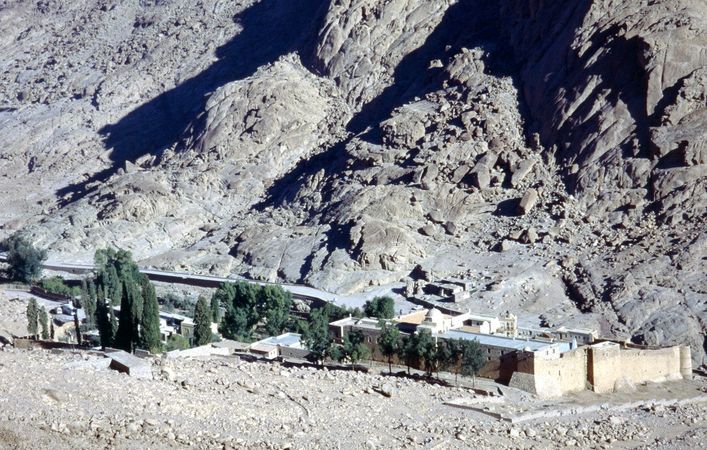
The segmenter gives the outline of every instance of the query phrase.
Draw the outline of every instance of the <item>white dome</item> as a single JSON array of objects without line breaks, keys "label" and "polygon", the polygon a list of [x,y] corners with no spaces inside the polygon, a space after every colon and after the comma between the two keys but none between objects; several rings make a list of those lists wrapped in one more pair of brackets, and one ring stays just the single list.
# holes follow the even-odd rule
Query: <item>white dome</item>
[{"label": "white dome", "polygon": [[428,312],[426,316],[426,321],[428,321],[434,323],[438,323],[442,321],[443,319],[443,315],[441,311],[435,308],[431,308]]}]

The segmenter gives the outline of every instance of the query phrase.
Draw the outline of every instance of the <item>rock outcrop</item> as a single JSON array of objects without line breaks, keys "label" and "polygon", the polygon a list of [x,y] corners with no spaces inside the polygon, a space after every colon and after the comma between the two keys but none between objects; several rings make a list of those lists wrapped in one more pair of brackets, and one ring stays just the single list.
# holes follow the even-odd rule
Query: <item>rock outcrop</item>
[{"label": "rock outcrop", "polygon": [[[627,2],[582,0],[569,6],[559,1],[403,0],[204,1],[194,5],[116,0],[88,5],[58,1],[2,3],[0,18],[0,69],[1,221],[5,235],[23,229],[55,257],[88,261],[96,248],[114,244],[129,249],[146,265],[305,283],[340,292],[414,278],[416,266],[497,286],[503,276],[522,277],[508,261],[529,261],[544,270],[536,297],[558,295],[552,320],[562,322],[582,313],[601,318],[602,332],[624,335],[651,344],[691,341],[695,358],[701,358],[707,297],[703,270],[706,196],[706,14],[704,1],[664,0],[635,6]],[[528,297],[526,290],[504,288],[487,301],[494,304]]]}]

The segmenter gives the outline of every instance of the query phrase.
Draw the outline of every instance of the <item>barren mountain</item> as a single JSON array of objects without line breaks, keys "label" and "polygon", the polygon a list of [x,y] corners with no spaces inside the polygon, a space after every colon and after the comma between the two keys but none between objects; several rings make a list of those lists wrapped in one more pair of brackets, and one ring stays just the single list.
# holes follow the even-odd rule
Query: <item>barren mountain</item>
[{"label": "barren mountain", "polygon": [[89,261],[96,248],[114,244],[129,249],[147,265],[306,283],[341,293],[430,273],[473,278],[479,290],[466,307],[519,305],[534,320],[580,323],[583,316],[609,333],[651,344],[690,342],[696,361],[702,360],[707,314],[706,252],[707,4],[702,0],[620,1],[442,0],[262,0],[193,2],[117,0],[84,2],[0,1],[0,145],[3,232],[26,230],[56,258]]}]

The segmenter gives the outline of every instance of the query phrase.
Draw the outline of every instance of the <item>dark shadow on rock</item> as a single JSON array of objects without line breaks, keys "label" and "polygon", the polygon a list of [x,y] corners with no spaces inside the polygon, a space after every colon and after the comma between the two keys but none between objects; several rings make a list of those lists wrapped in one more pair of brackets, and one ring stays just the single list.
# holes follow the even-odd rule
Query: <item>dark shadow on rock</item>
[{"label": "dark shadow on rock", "polygon": [[95,182],[105,181],[127,162],[148,154],[159,157],[167,149],[173,147],[177,148],[186,131],[199,134],[204,125],[204,109],[209,96],[217,89],[225,84],[251,76],[259,67],[275,61],[283,55],[293,52],[309,54],[316,38],[316,32],[321,25],[331,0],[262,0],[236,16],[234,20],[242,27],[242,31],[230,41],[216,50],[218,60],[205,70],[194,77],[163,93],[132,111],[116,123],[105,126],[98,132],[104,137],[106,147],[111,149],[112,166],[80,184],[72,185],[57,191],[58,198],[68,197],[69,202],[85,194],[88,186]]},{"label": "dark shadow on rock", "polygon": [[496,2],[485,0],[462,0],[447,10],[442,20],[421,46],[403,58],[394,71],[393,83],[375,98],[363,106],[360,112],[356,114],[348,124],[348,130],[354,133],[361,133],[372,126],[365,139],[373,141],[378,139],[378,124],[389,117],[392,111],[417,97],[422,98],[428,93],[440,89],[444,80],[444,68],[430,68],[430,62],[438,58],[445,64],[464,48],[481,48],[486,51],[484,61],[488,72],[500,77],[514,74],[514,64],[510,47],[503,34],[499,32],[500,14],[499,7]]},{"label": "dark shadow on rock", "polygon": [[[484,63],[488,72],[500,77],[515,74],[515,67],[510,46],[499,31],[500,12],[497,3],[484,0],[462,0],[448,9],[440,23],[420,47],[404,57],[394,72],[393,83],[380,94],[362,107],[361,111],[355,114],[347,125],[350,137],[334,145],[315,157],[302,161],[292,171],[276,181],[266,193],[266,199],[255,207],[259,209],[269,206],[283,206],[294,199],[302,187],[314,174],[324,168],[326,176],[344,165],[346,154],[346,144],[355,136],[372,143],[380,143],[379,123],[390,117],[392,111],[417,97],[423,98],[426,94],[442,88],[445,77],[442,69],[429,69],[431,61],[437,59],[447,62],[464,48],[483,48],[486,52]],[[332,209],[330,201],[321,201],[328,209]],[[346,169],[356,170],[355,165]],[[320,189],[324,194],[328,190]]]},{"label": "dark shadow on rock", "polygon": [[351,136],[329,147],[324,151],[309,157],[301,159],[294,168],[273,183],[266,192],[265,199],[253,206],[253,210],[260,211],[269,206],[284,206],[296,200],[298,194],[303,186],[310,180],[311,176],[323,169],[327,175],[343,167],[345,163],[346,145],[350,142]]},{"label": "dark shadow on rock", "polygon": [[510,199],[499,202],[493,214],[497,216],[505,216],[507,217],[518,216],[518,207],[521,199]]}]

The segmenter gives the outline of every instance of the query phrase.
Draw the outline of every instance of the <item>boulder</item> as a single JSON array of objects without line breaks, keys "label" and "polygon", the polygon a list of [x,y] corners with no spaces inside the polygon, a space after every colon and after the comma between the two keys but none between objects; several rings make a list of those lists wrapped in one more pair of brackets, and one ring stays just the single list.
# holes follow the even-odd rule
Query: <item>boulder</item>
[{"label": "boulder", "polygon": [[534,207],[538,200],[538,192],[532,188],[528,189],[519,202],[517,212],[521,215],[525,215],[529,213]]}]

